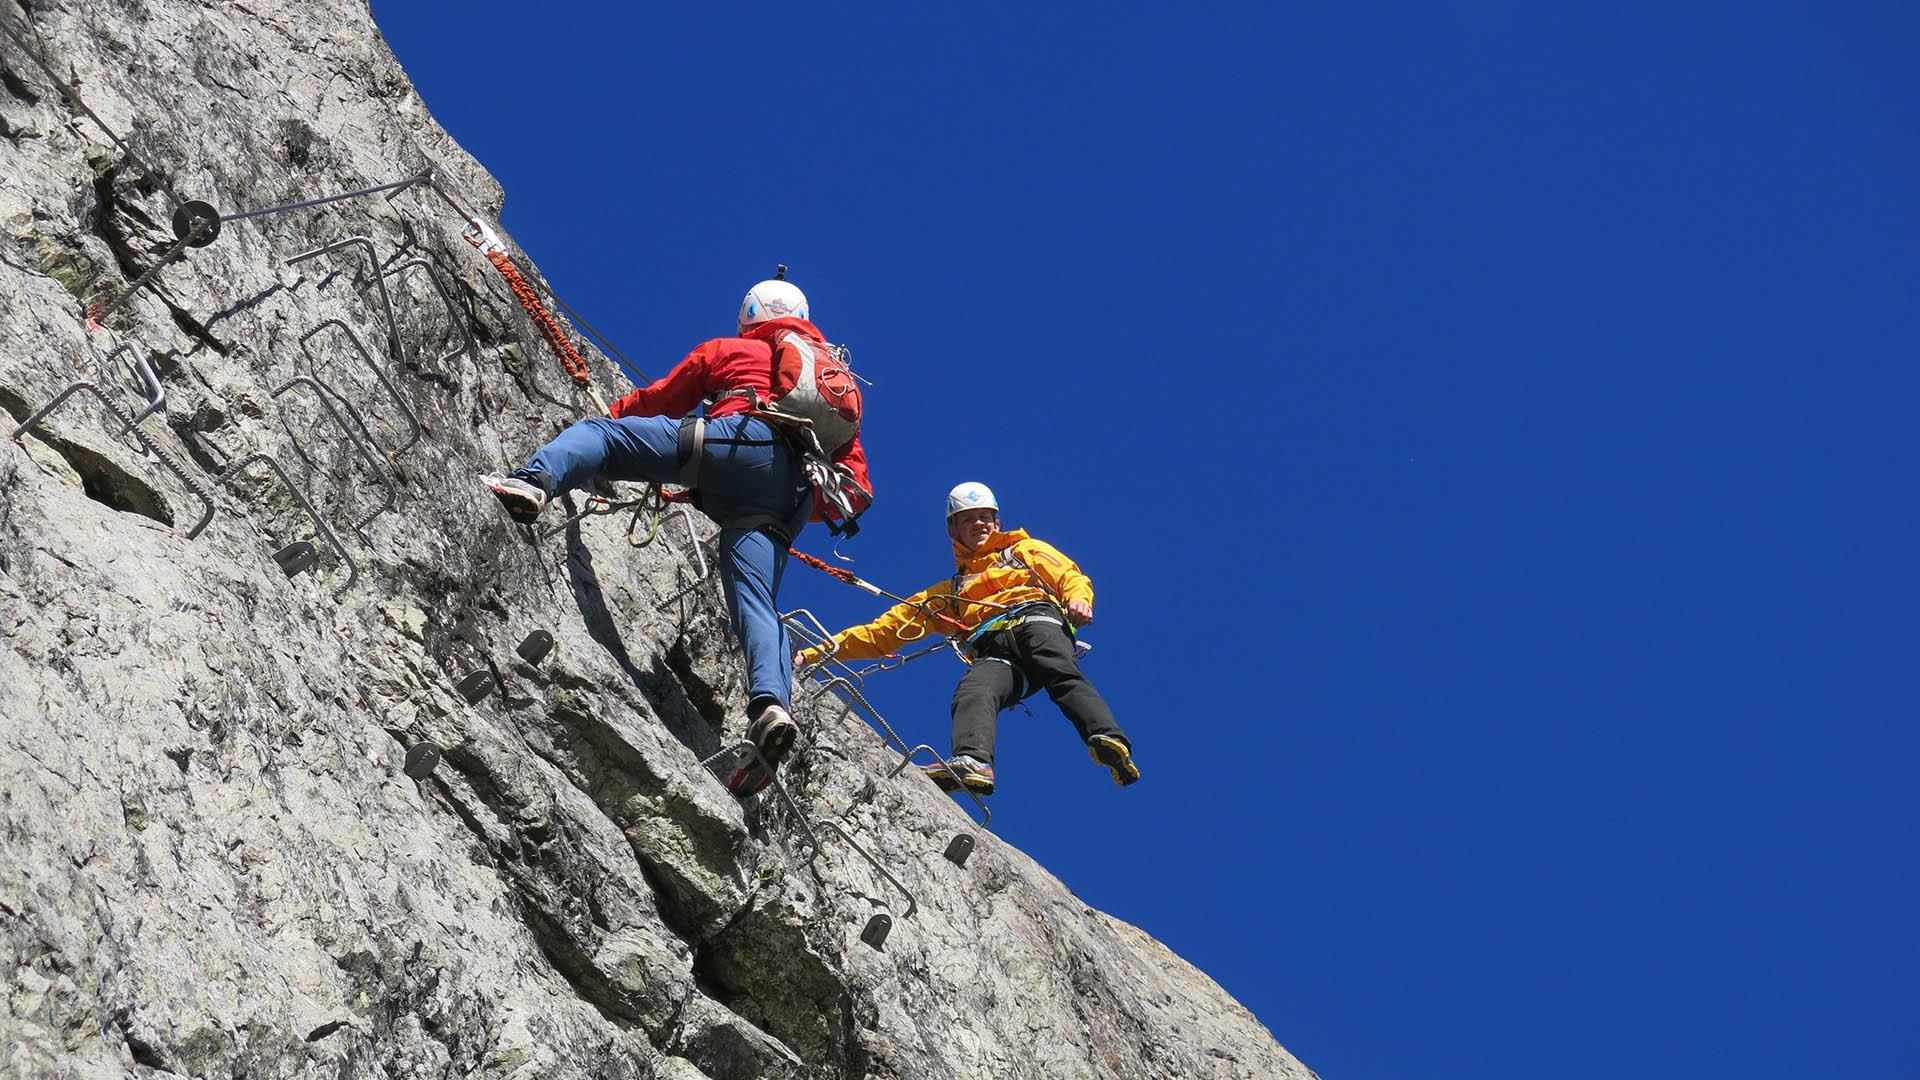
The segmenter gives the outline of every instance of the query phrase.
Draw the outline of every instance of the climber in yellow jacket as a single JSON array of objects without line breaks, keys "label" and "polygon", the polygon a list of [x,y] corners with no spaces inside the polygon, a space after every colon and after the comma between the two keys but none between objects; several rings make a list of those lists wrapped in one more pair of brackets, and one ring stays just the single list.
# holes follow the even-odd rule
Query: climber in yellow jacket
[{"label": "climber in yellow jacket", "polygon": [[[947,523],[957,567],[954,577],[908,598],[873,621],[835,633],[833,655],[842,660],[884,657],[930,633],[953,631],[971,662],[952,701],[952,772],[936,764],[924,767],[927,775],[948,792],[958,783],[983,796],[994,792],[993,750],[999,712],[1044,688],[1087,743],[1093,760],[1109,769],[1116,783],[1125,786],[1139,779],[1129,741],[1077,663],[1072,632],[1092,621],[1094,592],[1090,580],[1065,554],[1022,530],[1000,531],[995,496],[984,484],[958,484],[947,496]],[[821,650],[803,649],[795,658],[799,666],[819,661]],[[956,621],[968,631],[951,630]]]}]

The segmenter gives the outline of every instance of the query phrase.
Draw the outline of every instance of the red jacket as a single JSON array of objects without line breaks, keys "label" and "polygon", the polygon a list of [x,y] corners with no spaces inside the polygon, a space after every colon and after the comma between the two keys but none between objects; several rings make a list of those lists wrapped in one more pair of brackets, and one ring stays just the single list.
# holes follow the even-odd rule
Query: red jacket
[{"label": "red jacket", "polygon": [[[691,414],[705,399],[728,390],[753,388],[763,397],[771,393],[773,370],[771,338],[780,330],[793,330],[824,344],[824,336],[811,322],[798,318],[780,318],[755,325],[739,337],[713,339],[699,345],[665,376],[626,395],[609,408],[611,417],[644,416],[682,417]],[[857,436],[831,458],[847,468],[863,490],[872,495],[863,446]],[[717,417],[747,412],[749,407],[743,398],[729,397],[710,404],[707,416]],[[822,520],[817,508],[813,520]]]}]

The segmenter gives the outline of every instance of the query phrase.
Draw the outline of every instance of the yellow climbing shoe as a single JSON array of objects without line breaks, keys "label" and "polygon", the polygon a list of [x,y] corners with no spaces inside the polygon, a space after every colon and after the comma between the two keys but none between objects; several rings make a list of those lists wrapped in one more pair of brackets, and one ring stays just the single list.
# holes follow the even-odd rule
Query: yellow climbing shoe
[{"label": "yellow climbing shoe", "polygon": [[1091,760],[1109,769],[1115,783],[1124,787],[1140,780],[1140,771],[1133,762],[1128,744],[1123,738],[1096,734],[1088,742]]}]

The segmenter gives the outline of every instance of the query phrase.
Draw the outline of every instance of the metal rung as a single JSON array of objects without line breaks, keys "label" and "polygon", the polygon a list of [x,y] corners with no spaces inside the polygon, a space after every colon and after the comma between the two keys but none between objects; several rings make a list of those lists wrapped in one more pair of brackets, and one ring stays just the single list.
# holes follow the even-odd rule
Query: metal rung
[{"label": "metal rung", "polygon": [[72,384],[61,391],[47,404],[14,429],[12,438],[16,441],[76,393],[86,393],[96,398],[117,421],[135,438],[146,452],[180,480],[189,492],[204,505],[202,515],[192,528],[182,534],[188,539],[194,539],[212,519],[216,504],[211,494],[192,478],[172,456],[137,426],[137,422],[95,383],[84,381]]},{"label": "metal rung", "polygon": [[906,753],[901,760],[888,774],[890,779],[899,776],[920,752],[924,751],[934,756],[944,770],[953,778],[958,791],[967,795],[981,811],[982,819],[980,823],[983,828],[990,827],[991,813],[982,798],[964,784],[949,762],[930,745],[922,743]]},{"label": "metal rung", "polygon": [[[298,376],[270,392],[275,399],[296,386],[310,387],[335,426],[339,428],[349,444],[368,466],[369,473],[380,480],[385,491],[384,501],[361,519],[352,523],[355,530],[360,530],[381,514],[392,508],[397,500],[398,488],[391,474],[392,470],[374,455],[370,439],[356,412],[346,400],[314,377]],[[283,424],[298,454],[313,472],[321,469],[307,453],[303,442],[286,422],[283,415]],[[354,423],[349,425],[334,407],[333,398],[338,398]]]},{"label": "metal rung", "polygon": [[146,404],[144,408],[133,416],[133,423],[136,425],[163,407],[166,400],[165,388],[147,360],[143,350],[136,350],[132,343],[123,343],[107,354],[104,359],[110,368],[112,361],[122,353],[127,353],[130,358],[129,366],[141,381],[141,395]]},{"label": "metal rung", "polygon": [[817,617],[808,609],[798,608],[781,616],[782,625],[790,635],[809,647],[819,651],[820,657],[811,664],[796,669],[797,674],[820,674],[823,665],[829,666],[842,674],[831,677],[820,687],[824,689],[838,683],[864,688],[864,675],[836,658],[838,645]]},{"label": "metal rung", "polygon": [[830,663],[855,679],[861,678],[853,669],[835,659],[839,647],[833,636],[809,609],[799,608],[780,616],[782,624],[791,636],[819,653],[819,658],[812,664],[798,670],[803,673],[813,670],[822,664]]},{"label": "metal rung", "polygon": [[[441,298],[452,322],[462,339],[462,345],[434,361],[435,370],[451,371],[450,363],[464,353],[473,359],[477,353],[477,343],[473,337],[463,313],[457,305],[451,293],[441,280],[440,275],[431,262],[423,258],[415,258],[402,262],[386,272],[384,276],[397,277],[411,269],[419,268],[425,270],[434,289]],[[422,328],[422,341],[424,345],[424,322]]]},{"label": "metal rung", "polygon": [[381,385],[405,417],[410,429],[407,439],[394,448],[395,453],[408,449],[418,441],[422,433],[422,427],[405,398],[389,379],[371,352],[346,323],[334,317],[321,322],[299,340],[301,351],[307,356],[310,366],[317,371],[319,361],[309,345],[309,340],[331,326],[342,332],[360,355]]},{"label": "metal rung", "polygon": [[364,235],[357,235],[289,257],[286,264],[291,265],[351,247],[363,251],[367,259],[371,277],[378,291],[389,329],[389,344],[392,358],[396,363],[405,364],[405,358],[400,339],[399,326],[385,281],[379,267],[379,261],[372,240]]},{"label": "metal rung", "polygon": [[345,594],[357,580],[358,572],[357,565],[302,488],[294,483],[276,459],[264,453],[255,453],[232,463],[219,477],[221,482],[230,487],[241,473],[252,464],[263,465],[278,478],[291,493],[311,519],[316,529],[327,541],[349,570],[348,580],[333,593],[336,598]]},{"label": "metal rung", "polygon": [[700,578],[704,580],[710,576],[710,569],[704,557],[703,546],[697,534],[691,511],[685,503],[676,504],[682,516],[688,534],[690,546],[698,566]]},{"label": "metal rung", "polygon": [[[878,873],[907,899],[909,905],[901,918],[911,918],[917,910],[917,901],[911,892],[880,863],[878,859],[861,847],[838,822],[830,819],[821,822],[824,826],[836,833],[871,865]],[[817,848],[808,861],[809,866],[819,853]]]},{"label": "metal rung", "polygon": [[702,760],[700,764],[719,780],[718,775],[713,773],[713,763],[729,756],[737,762],[743,753],[755,760],[772,777],[771,784],[786,804],[801,828],[806,834],[812,850],[806,865],[810,865],[820,849],[820,842],[807,819],[789,793],[781,779],[777,768],[767,761],[755,742],[750,739],[744,739]]},{"label": "metal rung", "polygon": [[[697,535],[690,510],[684,503],[677,505],[683,516],[695,562],[698,568],[698,575],[694,580],[660,602],[655,609],[663,611],[697,590],[712,578],[711,568],[704,557],[703,546]],[[677,556],[679,552],[663,534],[659,541]]]},{"label": "metal rung", "polygon": [[[771,778],[771,785],[787,806],[795,821],[806,835],[812,849],[802,866],[811,868],[818,858],[823,846],[818,835],[787,789],[778,772],[765,758],[752,739],[744,739],[702,760],[700,764],[713,776],[712,763],[730,757],[736,764],[743,754],[750,756],[762,768],[767,770]],[[876,858],[857,843],[847,831],[836,822],[829,819],[820,823],[837,834],[908,900],[908,906],[902,918],[910,918],[917,910],[917,899]],[[880,930],[879,937],[884,940],[886,930]],[[892,925],[889,917],[887,927]]]}]

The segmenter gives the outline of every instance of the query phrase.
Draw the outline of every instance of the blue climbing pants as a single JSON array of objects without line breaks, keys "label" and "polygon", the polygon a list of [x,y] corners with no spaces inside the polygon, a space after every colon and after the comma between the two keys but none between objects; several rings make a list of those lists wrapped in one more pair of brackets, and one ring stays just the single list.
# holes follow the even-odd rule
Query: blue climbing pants
[{"label": "blue climbing pants", "polygon": [[[749,679],[749,704],[767,698],[788,706],[792,652],[779,618],[778,595],[791,541],[804,527],[813,509],[812,491],[799,461],[766,421],[740,414],[708,420],[697,480],[700,509],[720,525],[719,562],[731,623],[745,653]],[[677,482],[682,470],[678,457],[680,420],[663,417],[592,418],[574,423],[534,454],[518,473],[544,475],[551,499],[601,476],[613,481]],[[774,524],[729,525],[747,517],[772,517]]]}]

